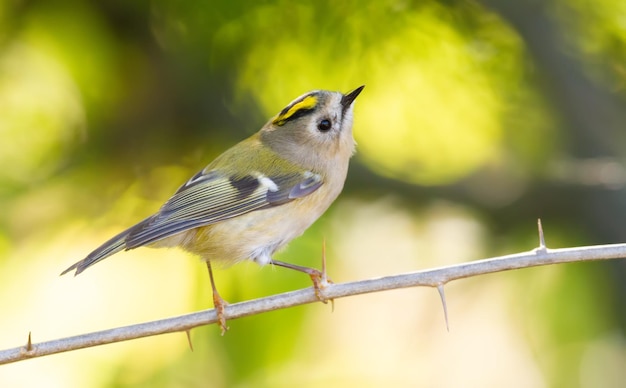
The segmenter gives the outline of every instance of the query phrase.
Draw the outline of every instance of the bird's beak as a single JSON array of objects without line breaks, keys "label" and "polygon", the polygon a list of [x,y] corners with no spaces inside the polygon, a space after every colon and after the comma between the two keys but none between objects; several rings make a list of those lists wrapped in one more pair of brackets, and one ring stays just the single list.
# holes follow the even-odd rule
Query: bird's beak
[{"label": "bird's beak", "polygon": [[347,94],[344,95],[341,100],[341,104],[344,112],[351,106],[353,102],[356,98],[361,92],[364,89],[365,85],[362,85],[351,92]]}]

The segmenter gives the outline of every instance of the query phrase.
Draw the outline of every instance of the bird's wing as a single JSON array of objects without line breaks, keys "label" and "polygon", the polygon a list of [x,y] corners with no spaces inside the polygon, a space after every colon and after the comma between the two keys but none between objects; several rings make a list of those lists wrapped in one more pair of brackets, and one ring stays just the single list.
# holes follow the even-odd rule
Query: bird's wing
[{"label": "bird's wing", "polygon": [[290,173],[278,173],[273,176],[267,176],[256,172],[251,175],[233,177],[216,170],[202,171],[194,176],[177,191],[154,216],[130,229],[125,241],[126,249],[130,249],[145,245],[192,228],[208,225],[256,210],[280,205],[308,195],[318,189],[323,183],[320,175],[306,171]]}]

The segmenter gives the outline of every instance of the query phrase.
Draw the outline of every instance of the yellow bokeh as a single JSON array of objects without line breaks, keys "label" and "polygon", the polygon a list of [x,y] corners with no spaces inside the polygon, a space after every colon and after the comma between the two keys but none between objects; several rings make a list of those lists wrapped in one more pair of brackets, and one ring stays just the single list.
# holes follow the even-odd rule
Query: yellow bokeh
[{"label": "yellow bokeh", "polygon": [[84,135],[86,120],[81,95],[76,85],[61,63],[25,42],[14,42],[11,47],[0,55],[0,136],[6,140],[0,143],[0,163],[3,167],[0,173],[0,181],[18,182],[23,183],[43,178],[56,168],[65,150]]}]

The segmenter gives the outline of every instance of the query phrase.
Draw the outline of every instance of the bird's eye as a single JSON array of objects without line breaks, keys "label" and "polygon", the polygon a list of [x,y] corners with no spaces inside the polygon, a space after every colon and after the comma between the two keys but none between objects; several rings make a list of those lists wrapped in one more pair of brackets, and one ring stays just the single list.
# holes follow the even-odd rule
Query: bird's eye
[{"label": "bird's eye", "polygon": [[330,130],[332,126],[331,121],[327,119],[323,119],[318,123],[317,128],[320,132],[326,132]]}]

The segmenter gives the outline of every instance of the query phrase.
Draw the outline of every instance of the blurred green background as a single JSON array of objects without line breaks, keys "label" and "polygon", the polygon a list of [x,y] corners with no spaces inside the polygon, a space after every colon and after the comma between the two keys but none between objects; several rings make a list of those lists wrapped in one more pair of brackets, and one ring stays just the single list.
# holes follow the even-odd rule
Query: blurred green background
[{"label": "blurred green background", "polygon": [[[212,307],[205,265],[180,251],[141,249],[119,254],[77,277],[57,275],[112,235],[153,213],[182,183],[222,151],[254,132],[295,97],[314,88],[346,91],[367,84],[356,103],[354,133],[359,146],[343,194],[323,218],[278,256],[280,260],[319,267],[323,238],[327,243],[330,276],[337,282],[369,278],[529,250],[537,245],[536,218],[542,218],[549,248],[626,242],[626,2],[620,0],[520,1],[316,1],[44,1],[8,0],[0,4],[0,349],[23,345],[30,330],[36,342],[176,315]],[[231,329],[223,338],[215,325],[192,330],[193,353],[184,334],[174,334],[72,352],[0,367],[0,386],[275,387],[349,386],[496,387],[619,387],[626,379],[626,262],[620,260],[603,263],[581,263],[508,272],[454,282],[446,286],[451,329],[447,333],[436,290],[424,288],[395,291],[337,300],[334,312],[321,303],[228,322]],[[223,298],[233,302],[311,286],[303,274],[247,263],[216,272]]]}]

